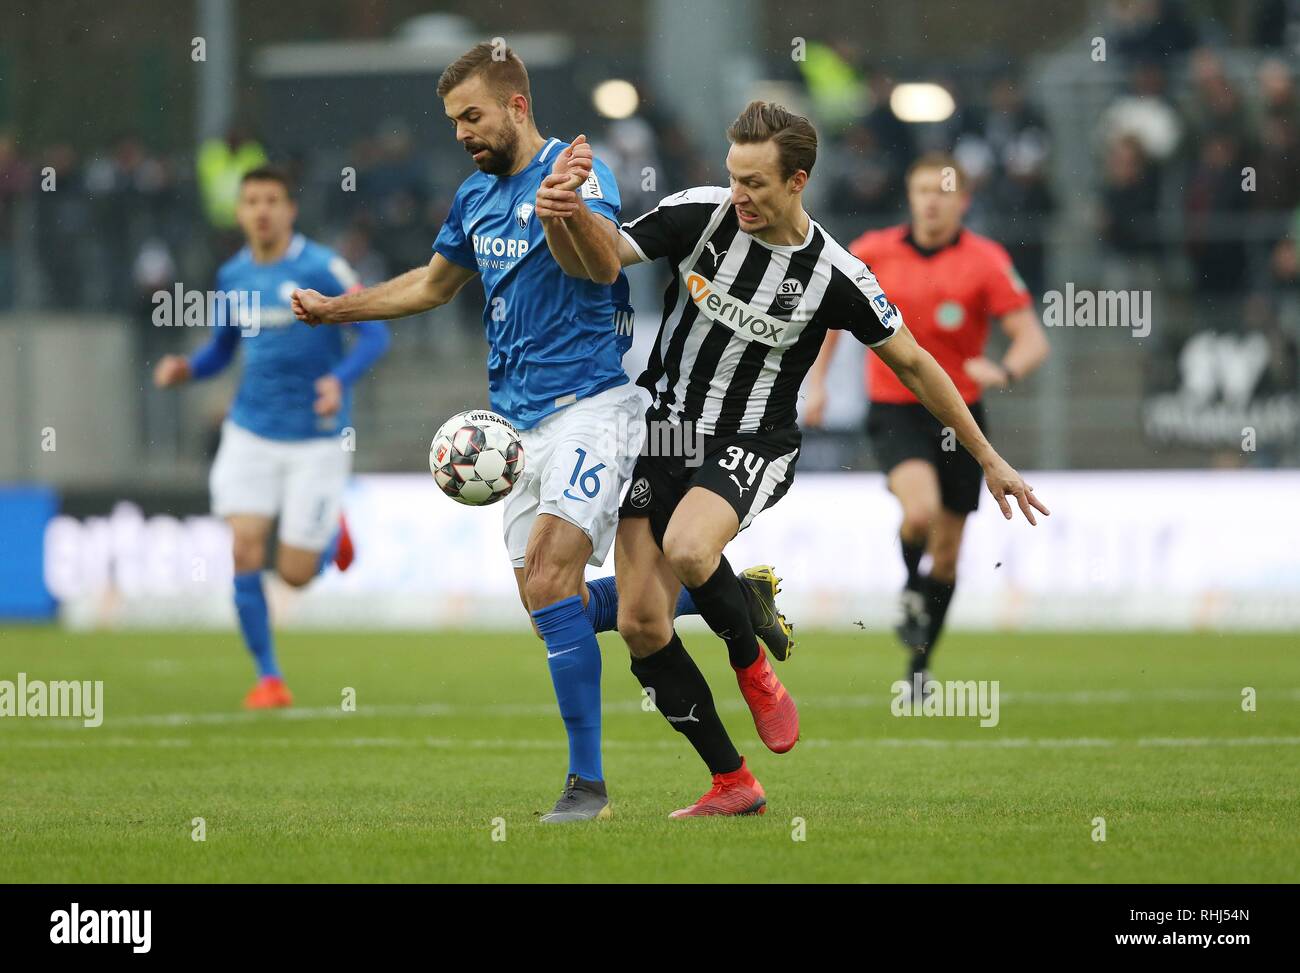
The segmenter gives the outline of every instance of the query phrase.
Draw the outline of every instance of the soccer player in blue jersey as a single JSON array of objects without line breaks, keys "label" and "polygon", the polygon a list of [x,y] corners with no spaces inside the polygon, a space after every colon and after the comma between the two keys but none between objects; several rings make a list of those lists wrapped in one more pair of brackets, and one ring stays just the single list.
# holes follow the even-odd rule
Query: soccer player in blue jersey
[{"label": "soccer player in blue jersey", "polygon": [[192,356],[166,355],[155,368],[155,385],[168,387],[217,375],[243,348],[243,370],[236,396],[222,429],[221,443],[209,478],[214,513],[227,519],[233,533],[234,601],[243,638],[255,661],[259,679],[244,701],[252,709],[288,706],[293,701],[276,661],[262,577],[266,545],[274,518],[279,517],[277,572],[289,585],[304,587],[332,562],[345,571],[353,556],[341,510],[342,495],[351,469],[351,439],[342,438],[350,423],[350,387],[387,349],[389,338],[386,325],[372,320],[355,324],[350,349],[343,331],[314,329],[296,320],[288,302],[294,290],[303,285],[336,295],[361,286],[349,266],[335,252],[294,232],[296,209],[288,178],[274,167],[261,167],[242,176],[236,214],[248,244],[219,268],[211,311],[212,339]]},{"label": "soccer player in blue jersey", "polygon": [[[550,672],[569,740],[570,762],[564,792],[543,822],[589,820],[610,815],[601,757],[600,652],[595,633],[616,626],[617,600],[612,577],[584,582],[585,564],[603,564],[614,539],[620,494],[640,449],[645,401],[620,362],[632,338],[626,279],[620,275],[612,286],[567,276],[554,261],[533,211],[538,189],[557,161],[575,149],[539,133],[534,121],[528,78],[523,62],[507,47],[482,42],[446,68],[437,89],[457,137],[478,168],[461,186],[435,243],[431,262],[375,287],[335,298],[305,288],[293,294],[294,313],[311,324],[401,317],[445,305],[477,274],[484,285],[490,405],[522,431],[527,470],[505,501],[503,532],[522,601],[546,647]],[[790,646],[789,627],[774,608],[775,578],[768,569],[751,569],[747,583],[754,614],[781,658]],[[594,158],[580,189],[591,210],[618,226],[620,203],[615,177],[603,162]],[[680,613],[694,610],[684,599]]]}]

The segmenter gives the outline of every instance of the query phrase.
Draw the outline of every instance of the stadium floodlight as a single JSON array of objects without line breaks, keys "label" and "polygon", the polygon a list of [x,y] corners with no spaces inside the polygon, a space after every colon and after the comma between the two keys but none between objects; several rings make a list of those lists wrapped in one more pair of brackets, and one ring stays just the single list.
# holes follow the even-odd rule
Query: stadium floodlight
[{"label": "stadium floodlight", "polygon": [[592,95],[594,107],[603,117],[616,120],[629,118],[635,113],[639,105],[639,96],[633,83],[620,79],[610,79],[597,84]]},{"label": "stadium floodlight", "polygon": [[901,121],[912,123],[926,123],[941,122],[949,118],[955,110],[955,102],[952,96],[942,85],[931,82],[899,83],[890,94],[890,108]]}]

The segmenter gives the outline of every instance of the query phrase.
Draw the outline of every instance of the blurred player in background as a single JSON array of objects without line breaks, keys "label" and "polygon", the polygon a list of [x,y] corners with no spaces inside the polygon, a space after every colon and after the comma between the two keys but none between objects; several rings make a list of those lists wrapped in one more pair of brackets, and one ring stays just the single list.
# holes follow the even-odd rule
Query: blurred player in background
[{"label": "blurred player in background", "polygon": [[[569,741],[569,771],[562,794],[543,823],[604,819],[610,812],[601,752],[601,655],[595,633],[616,627],[618,595],[611,577],[584,582],[585,564],[602,565],[614,540],[620,494],[640,447],[644,398],[623,370],[622,357],[632,339],[627,280],[620,272],[597,283],[567,276],[551,257],[533,207],[538,188],[558,160],[581,155],[584,169],[565,188],[582,194],[592,217],[615,228],[621,203],[614,177],[580,136],[572,146],[538,133],[525,64],[507,47],[481,42],[448,67],[437,85],[446,115],[478,169],[459,188],[428,264],[375,287],[333,299],[306,288],[294,294],[295,313],[312,324],[412,315],[446,304],[476,275],[484,283],[490,406],[521,430],[527,468],[504,502],[505,541],[523,603],[546,646],[549,669]],[[774,607],[775,577],[760,568],[747,582],[749,603],[763,632],[785,652],[789,629]],[[678,613],[695,611],[684,598]]]},{"label": "blurred player in background", "polygon": [[350,387],[385,351],[389,342],[386,326],[375,321],[358,323],[350,350],[341,331],[318,331],[296,321],[288,303],[295,287],[311,286],[325,293],[340,294],[360,286],[347,262],[327,248],[293,231],[297,211],[288,178],[274,167],[260,167],[243,175],[235,213],[248,244],[218,269],[215,331],[210,341],[191,357],[168,355],[155,366],[154,383],[162,388],[212,377],[223,370],[242,346],[245,365],[210,476],[213,512],[228,521],[233,535],[235,605],[244,642],[255,660],[259,681],[245,698],[245,707],[256,709],[291,705],[292,697],[277,664],[262,578],[267,542],[275,517],[279,517],[276,572],[291,586],[305,587],[332,562],[345,571],[354,554],[341,509],[342,495],[351,471],[352,443],[341,436],[350,423]]},{"label": "blurred player in background", "polygon": [[[980,428],[986,427],[982,396],[986,389],[1006,389],[1040,366],[1050,350],[1031,297],[1003,246],[962,226],[970,201],[965,174],[953,158],[933,153],[916,160],[906,172],[911,223],[863,234],[849,247],[854,256],[868,264],[902,312],[918,344],[929,352],[953,381]],[[957,447],[951,429],[934,416],[877,356],[868,356],[866,379],[870,405],[866,425],[872,448],[903,511],[900,538],[907,578],[901,596],[898,635],[911,653],[907,685],[928,683],[928,666],[955,589],[957,564],[966,518],[978,508],[983,472],[973,455]],[[831,331],[810,373],[804,422],[820,426],[826,401],[825,376],[839,333]],[[991,323],[997,318],[1010,343],[1000,363],[984,356]],[[922,573],[922,557],[930,556],[929,573]]]},{"label": "blurred player in background", "polygon": [[632,669],[672,727],[686,737],[713,774],[713,788],[673,817],[762,813],[766,795],[727,735],[706,682],[673,628],[673,605],[684,584],[704,620],[723,641],[763,742],[778,754],[794,747],[799,731],[797,710],[768,663],[748,618],[743,592],[723,553],[726,544],[790,489],[802,440],[795,416],[799,389],[830,329],[844,329],[874,349],[888,367],[971,450],[1008,519],[1012,514],[1006,496],[1015,496],[1027,520],[1046,508],[986,440],[950,378],[914,340],[870,270],[811,219],[801,202],[816,157],[817,135],[810,121],[775,104],[751,102],[728,130],[730,188],[700,187],[677,193],[617,231],[589,215],[580,194],[548,182],[538,196],[539,214],[565,220],[564,233],[547,232],[548,243],[566,272],[608,281],[630,264],[664,258],[674,267],[656,347],[640,382],[655,397],[646,421],[684,424],[703,434],[703,463],[693,468],[677,456],[641,456],[620,515],[615,568],[620,597],[619,628],[632,654]]}]

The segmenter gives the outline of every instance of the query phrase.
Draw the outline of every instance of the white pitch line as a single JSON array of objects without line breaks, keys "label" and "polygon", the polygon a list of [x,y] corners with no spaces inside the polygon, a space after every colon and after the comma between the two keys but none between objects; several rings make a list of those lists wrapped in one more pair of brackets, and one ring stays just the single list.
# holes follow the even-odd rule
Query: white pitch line
[{"label": "white pitch line", "polygon": [[[87,734],[83,740],[57,739],[13,741],[7,746],[29,749],[66,749],[96,747],[147,748],[224,747],[262,746],[288,748],[426,748],[453,750],[564,750],[567,745],[563,739],[425,737],[421,738],[377,737],[320,738],[274,737],[233,738],[225,737],[155,739]],[[1251,736],[1247,737],[1034,738],[952,739],[930,738],[817,738],[800,740],[799,749],[879,748],[886,749],[1071,749],[1132,747],[1145,748],[1176,748],[1300,746],[1300,736]],[[644,751],[681,749],[682,743],[674,738],[654,741],[603,740],[604,749]]]},{"label": "white pitch line", "polygon": [[[557,714],[554,703],[515,703],[479,705],[430,703],[422,704],[360,704],[355,712],[346,712],[337,706],[293,708],[262,712],[230,711],[117,716],[105,715],[113,728],[251,724],[280,720],[289,722],[363,717],[549,717]],[[1240,701],[1239,691],[1171,688],[1146,690],[1002,691],[999,695],[1000,705],[1119,705],[1157,701],[1182,702]],[[889,705],[892,695],[840,695],[806,696],[795,692],[796,699],[806,711],[865,709]],[[601,709],[604,714],[633,714],[641,711],[640,701],[605,702]],[[1300,701],[1300,689],[1264,690],[1263,697],[1270,700]],[[725,698],[716,704],[722,712],[739,712],[747,710],[742,700]],[[64,729],[82,729],[82,720],[48,719],[48,725]]]}]

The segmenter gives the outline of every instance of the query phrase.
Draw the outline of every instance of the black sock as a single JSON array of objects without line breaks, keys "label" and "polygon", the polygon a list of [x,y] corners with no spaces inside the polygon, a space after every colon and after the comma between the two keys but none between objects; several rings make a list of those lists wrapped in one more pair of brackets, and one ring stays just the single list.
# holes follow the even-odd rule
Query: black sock
[{"label": "black sock", "polygon": [[913,676],[918,673],[926,670],[929,654],[929,649],[924,649],[919,651],[913,651],[911,660],[910,673]]},{"label": "black sock", "polygon": [[758,659],[758,644],[749,612],[748,604],[742,585],[723,555],[713,575],[698,588],[687,588],[699,613],[714,632],[726,643],[732,667],[746,668]]},{"label": "black sock", "polygon": [[717,714],[712,695],[706,680],[674,631],[672,640],[662,649],[647,657],[632,659],[631,671],[649,692],[656,707],[668,721],[671,727],[686,736],[712,774],[729,773],[740,768],[741,759]]},{"label": "black sock", "polygon": [[910,543],[900,535],[900,542],[903,558],[907,573],[906,588],[919,591],[919,564],[925,552],[926,545],[924,540],[918,543]]},{"label": "black sock", "polygon": [[922,578],[922,587],[930,622],[926,644],[925,661],[929,660],[943,626],[947,611],[955,589],[955,582],[947,583],[939,581],[929,576]]}]

